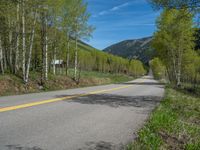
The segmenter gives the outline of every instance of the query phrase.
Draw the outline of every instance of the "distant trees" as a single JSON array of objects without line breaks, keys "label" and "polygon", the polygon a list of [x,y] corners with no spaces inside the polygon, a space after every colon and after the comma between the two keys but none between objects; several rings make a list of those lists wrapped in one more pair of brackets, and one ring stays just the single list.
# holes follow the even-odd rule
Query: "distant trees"
[{"label": "distant trees", "polygon": [[129,60],[92,49],[82,44],[79,40],[89,38],[94,29],[88,22],[90,15],[87,11],[87,4],[82,0],[6,0],[1,0],[0,3],[0,74],[6,74],[4,73],[14,74],[21,77],[25,83],[28,83],[31,72],[34,72],[40,75],[40,81],[43,85],[48,79],[49,73],[55,74],[63,74],[68,75],[68,70],[73,68],[74,74],[74,80],[77,81],[81,70],[97,71],[101,72],[120,73],[132,74],[136,76],[144,74],[143,66],[141,62],[133,63],[129,63]]},{"label": "distant trees", "polygon": [[130,62],[129,69],[130,73],[135,77],[138,77],[145,74],[146,72],[146,70],[145,70],[143,65],[141,61],[137,60],[131,60]]},{"label": "distant trees", "polygon": [[137,77],[143,75],[146,73],[146,70],[145,70],[142,62],[138,60],[130,60],[126,59],[116,56],[99,51],[91,51],[86,52],[82,50],[80,50],[80,57],[79,55],[80,67],[81,69],[90,71],[92,70],[104,73],[110,72],[108,73],[127,74]]},{"label": "distant trees", "polygon": [[165,74],[166,76],[166,69],[161,60],[157,57],[150,61],[150,65],[149,63],[151,69],[152,69],[153,74],[156,80],[157,78],[158,80],[166,78]]}]

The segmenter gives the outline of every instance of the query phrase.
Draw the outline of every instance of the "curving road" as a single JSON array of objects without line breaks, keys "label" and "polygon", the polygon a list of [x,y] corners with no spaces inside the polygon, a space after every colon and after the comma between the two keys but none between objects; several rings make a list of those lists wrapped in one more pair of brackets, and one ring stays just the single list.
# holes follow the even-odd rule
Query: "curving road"
[{"label": "curving road", "polygon": [[18,96],[0,97],[0,150],[113,150],[124,149],[124,146],[133,140],[138,129],[141,128],[147,119],[150,113],[160,101],[164,93],[164,86],[153,80],[151,76],[147,76],[127,83],[83,88],[67,90],[42,93],[22,95]]}]

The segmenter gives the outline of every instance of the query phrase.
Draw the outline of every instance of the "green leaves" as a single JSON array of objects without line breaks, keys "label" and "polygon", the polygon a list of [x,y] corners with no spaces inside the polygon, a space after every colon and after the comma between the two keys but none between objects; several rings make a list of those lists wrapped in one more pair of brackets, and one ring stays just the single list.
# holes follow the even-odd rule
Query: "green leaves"
[{"label": "green leaves", "polygon": [[194,36],[193,21],[193,17],[191,13],[186,9],[177,10],[175,9],[166,9],[157,20],[157,31],[154,36],[153,45],[153,47],[157,50],[158,54],[158,55],[166,67],[170,81],[174,83],[178,86],[179,86],[182,78],[182,69],[185,64],[184,63],[184,55],[185,55],[194,49]]}]

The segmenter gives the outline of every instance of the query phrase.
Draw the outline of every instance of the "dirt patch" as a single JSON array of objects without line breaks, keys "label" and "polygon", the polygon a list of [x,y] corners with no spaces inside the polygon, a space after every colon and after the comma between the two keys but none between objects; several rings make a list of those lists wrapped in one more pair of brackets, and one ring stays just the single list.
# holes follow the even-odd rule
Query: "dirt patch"
[{"label": "dirt patch", "polygon": [[46,85],[44,85],[46,90],[53,90],[66,89],[76,87],[76,83],[70,78],[62,76],[57,76],[56,78],[50,79],[44,84]]},{"label": "dirt patch", "polygon": [[187,122],[195,124],[199,126],[200,126],[200,116],[196,117],[190,117]]},{"label": "dirt patch", "polygon": [[21,94],[29,92],[29,93],[33,92],[37,92],[38,90],[38,86],[37,82],[30,81],[29,83],[25,85],[21,79],[14,76],[9,76],[7,75],[0,78],[0,95],[4,95],[17,94]]},{"label": "dirt patch", "polygon": [[160,131],[159,134],[164,142],[165,143],[167,143],[167,149],[172,150],[183,150],[189,139],[186,135],[179,135],[179,137],[175,136],[176,135],[171,135],[167,133],[164,131]]}]

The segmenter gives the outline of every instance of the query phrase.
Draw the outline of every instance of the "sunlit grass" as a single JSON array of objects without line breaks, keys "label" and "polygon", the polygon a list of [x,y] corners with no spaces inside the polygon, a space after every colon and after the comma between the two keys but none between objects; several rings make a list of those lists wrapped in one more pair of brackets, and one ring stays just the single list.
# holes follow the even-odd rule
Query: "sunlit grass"
[{"label": "sunlit grass", "polygon": [[[126,82],[134,79],[134,77],[128,75],[122,74],[110,73],[106,73],[94,71],[81,71],[80,77],[81,79],[94,77],[95,78],[106,78],[110,79],[111,82],[109,83],[115,83]],[[74,72],[74,70],[73,69],[69,69],[68,74],[69,77],[73,78]]]}]

